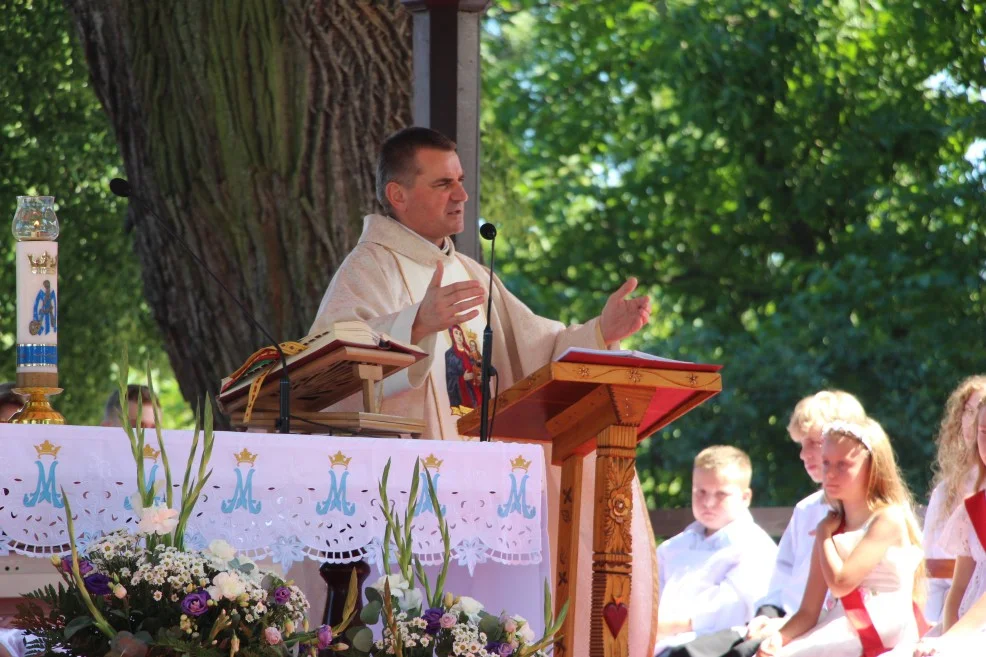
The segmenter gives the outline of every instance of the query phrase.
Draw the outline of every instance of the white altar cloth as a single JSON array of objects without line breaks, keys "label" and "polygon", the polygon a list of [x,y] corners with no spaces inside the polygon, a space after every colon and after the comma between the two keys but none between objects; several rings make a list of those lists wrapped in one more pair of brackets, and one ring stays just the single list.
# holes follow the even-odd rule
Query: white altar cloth
[{"label": "white altar cloth", "polygon": [[[539,630],[544,580],[549,578],[544,451],[536,445],[217,432],[210,466],[213,471],[188,527],[187,547],[200,548],[219,537],[256,560],[268,558],[286,570],[306,559],[342,563],[364,559],[379,572],[384,521],[380,508],[378,482],[388,458],[392,460],[387,494],[403,519],[415,457],[427,463],[451,533],[453,563],[447,589],[486,601],[492,613],[505,610],[527,616]],[[65,553],[68,541],[61,490],[69,496],[79,542],[83,545],[103,532],[137,525],[128,497],[137,491],[135,467],[126,435],[121,428],[0,424],[0,556],[12,552],[38,557]],[[422,468],[415,508],[414,551],[424,564],[440,562],[442,545]],[[186,431],[164,431],[164,443],[171,468],[176,506],[193,433]],[[148,431],[145,469],[148,482],[165,479],[154,431]],[[304,589],[322,585],[305,582]]]}]

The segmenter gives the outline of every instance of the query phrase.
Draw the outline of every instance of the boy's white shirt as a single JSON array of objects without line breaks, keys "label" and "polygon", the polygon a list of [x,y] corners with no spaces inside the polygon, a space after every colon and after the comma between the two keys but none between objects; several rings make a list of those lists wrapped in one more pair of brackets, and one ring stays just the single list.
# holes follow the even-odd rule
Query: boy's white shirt
[{"label": "boy's white shirt", "polygon": [[772,566],[772,575],[766,595],[757,601],[754,610],[764,605],[773,605],[783,609],[787,614],[791,614],[799,608],[807,582],[817,526],[829,511],[831,507],[825,502],[823,492],[820,490],[799,501],[794,508],[791,519],[781,539],[777,553],[775,562]]},{"label": "boy's white shirt", "polygon": [[658,654],[665,648],[685,643],[697,636],[745,624],[751,619],[755,603],[768,590],[763,574],[773,568],[777,546],[767,533],[755,523],[747,509],[735,520],[710,536],[705,536],[705,527],[696,521],[689,525],[684,531],[661,544],[657,549],[660,585],[659,619],[670,614],[677,617],[686,616],[692,620],[693,631],[664,639],[658,645]]}]

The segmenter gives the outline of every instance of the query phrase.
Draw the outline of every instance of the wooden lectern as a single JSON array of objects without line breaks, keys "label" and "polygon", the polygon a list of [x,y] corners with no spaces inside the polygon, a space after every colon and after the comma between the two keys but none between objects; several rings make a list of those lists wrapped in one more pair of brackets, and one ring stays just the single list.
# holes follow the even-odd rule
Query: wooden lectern
[{"label": "wooden lectern", "polygon": [[[381,414],[379,396],[376,387],[381,380],[415,363],[424,355],[400,351],[341,344],[334,345],[291,368],[291,403],[294,417],[292,433],[326,433],[328,429],[335,435],[352,435],[367,434],[379,437],[407,435],[417,437],[423,433],[425,424],[422,419]],[[273,431],[278,414],[279,371],[275,371],[265,379],[257,394],[250,421],[244,420],[244,410],[248,403],[248,387],[219,395],[220,408],[231,417],[233,426]],[[364,410],[356,412],[324,412],[320,410],[361,391]]]},{"label": "wooden lectern", "polygon": [[[566,599],[573,603],[554,650],[555,657],[567,657],[567,647],[585,641],[584,630],[574,626],[574,601],[590,592],[577,590],[579,527],[584,456],[596,450],[594,515],[593,520],[592,606],[589,639],[591,657],[628,657],[628,648],[631,559],[632,482],[635,472],[635,451],[637,443],[721,391],[720,366],[667,361],[612,352],[572,353],[543,367],[499,395],[493,431],[497,439],[552,442],[552,463],[562,466],[555,602],[557,612]],[[460,435],[479,435],[479,413],[474,411],[458,421]],[[650,609],[636,612],[650,618]]]}]

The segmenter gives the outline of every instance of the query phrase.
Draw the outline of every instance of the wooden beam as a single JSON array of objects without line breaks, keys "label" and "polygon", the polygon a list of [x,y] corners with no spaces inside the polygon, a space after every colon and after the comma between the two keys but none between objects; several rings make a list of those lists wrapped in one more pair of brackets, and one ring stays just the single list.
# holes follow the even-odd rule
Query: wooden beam
[{"label": "wooden beam", "polygon": [[465,176],[465,188],[470,198],[465,207],[465,231],[456,238],[456,249],[477,260],[481,260],[478,231],[479,203],[479,157],[480,53],[481,17],[493,0],[401,0],[413,16],[413,58],[414,80],[413,112],[415,124],[432,128],[455,140]]}]

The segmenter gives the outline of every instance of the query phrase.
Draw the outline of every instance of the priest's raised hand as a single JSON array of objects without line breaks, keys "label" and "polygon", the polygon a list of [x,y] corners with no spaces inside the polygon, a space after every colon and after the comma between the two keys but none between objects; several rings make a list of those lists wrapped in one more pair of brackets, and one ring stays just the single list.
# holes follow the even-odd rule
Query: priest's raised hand
[{"label": "priest's raised hand", "polygon": [[631,293],[636,289],[638,282],[635,277],[630,277],[622,286],[609,297],[600,317],[600,328],[605,344],[613,344],[637,332],[649,321],[651,304],[648,296],[628,298]]},{"label": "priest's raised hand", "polygon": [[444,271],[443,264],[439,262],[420,305],[412,326],[411,340],[415,345],[428,336],[466,322],[478,316],[479,311],[475,308],[485,302],[485,294],[480,282],[471,280],[454,283],[445,286],[441,284]]}]

